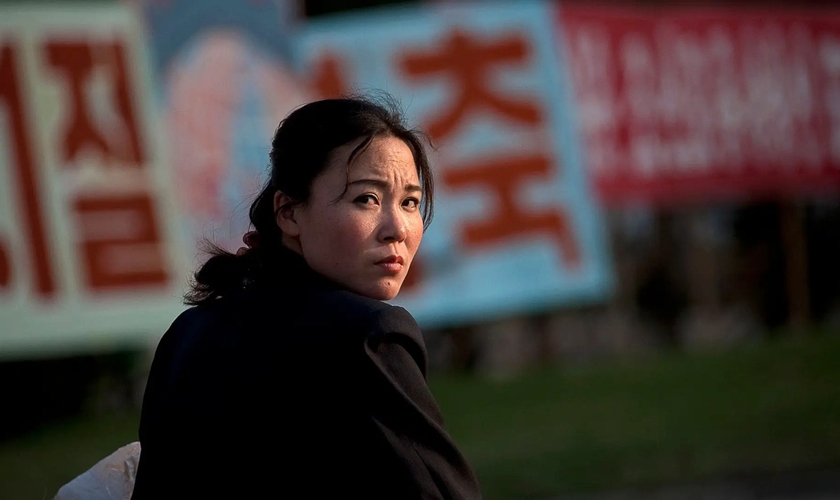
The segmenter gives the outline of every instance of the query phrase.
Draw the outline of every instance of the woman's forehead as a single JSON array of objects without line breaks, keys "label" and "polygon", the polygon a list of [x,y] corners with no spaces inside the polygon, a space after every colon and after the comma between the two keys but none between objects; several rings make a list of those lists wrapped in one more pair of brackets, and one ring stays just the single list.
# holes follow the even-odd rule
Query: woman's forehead
[{"label": "woman's forehead", "polygon": [[341,155],[345,161],[347,176],[354,177],[369,175],[376,175],[380,177],[389,177],[395,175],[414,178],[418,176],[417,168],[412,150],[403,140],[393,137],[375,137],[351,159],[349,155],[360,143],[348,145],[353,148]]}]

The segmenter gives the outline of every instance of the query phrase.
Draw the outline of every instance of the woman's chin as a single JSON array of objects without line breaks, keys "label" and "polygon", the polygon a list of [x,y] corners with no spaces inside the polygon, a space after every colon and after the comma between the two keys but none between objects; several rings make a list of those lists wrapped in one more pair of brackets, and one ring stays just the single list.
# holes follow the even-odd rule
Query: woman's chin
[{"label": "woman's chin", "polygon": [[378,300],[387,301],[396,297],[400,290],[401,283],[397,283],[390,281],[377,283],[355,289],[353,291],[361,295]]}]

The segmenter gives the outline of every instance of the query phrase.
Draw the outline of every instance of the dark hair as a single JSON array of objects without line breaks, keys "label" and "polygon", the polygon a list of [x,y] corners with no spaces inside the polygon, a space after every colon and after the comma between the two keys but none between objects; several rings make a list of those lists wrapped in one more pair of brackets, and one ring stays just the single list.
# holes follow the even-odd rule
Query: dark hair
[{"label": "dark hair", "polygon": [[270,161],[270,177],[250,207],[249,215],[251,224],[259,236],[259,245],[242,255],[235,255],[211,244],[207,245],[212,256],[194,274],[190,292],[185,293],[185,304],[192,305],[206,303],[242,287],[247,280],[258,278],[254,273],[254,269],[268,269],[280,250],[282,232],[276,222],[274,196],[278,189],[299,203],[307,202],[311,193],[312,182],[327,166],[333,152],[338,148],[360,138],[365,139],[350,155],[350,161],[377,137],[395,137],[405,142],[412,152],[423,192],[421,211],[425,229],[430,224],[433,213],[434,184],[431,168],[422,140],[427,136],[417,130],[406,128],[400,108],[391,97],[384,95],[375,100],[357,96],[316,101],[299,107],[282,120],[276,130],[271,144]]}]

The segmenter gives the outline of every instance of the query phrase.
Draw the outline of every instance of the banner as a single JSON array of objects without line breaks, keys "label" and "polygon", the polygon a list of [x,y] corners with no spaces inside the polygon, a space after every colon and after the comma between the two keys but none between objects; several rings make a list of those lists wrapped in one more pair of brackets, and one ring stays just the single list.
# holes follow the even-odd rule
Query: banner
[{"label": "banner", "polygon": [[188,236],[189,268],[193,269],[208,257],[201,250],[207,240],[231,251],[241,246],[241,237],[249,228],[248,210],[250,203],[268,176],[270,142],[279,121],[295,107],[319,97],[304,75],[297,74],[291,66],[293,8],[291,0],[263,2],[220,0],[174,0],[166,2],[136,2],[143,13],[157,71],[159,125],[167,134],[166,152],[178,194],[177,204],[182,232]]},{"label": "banner", "polygon": [[593,204],[584,174],[572,110],[571,92],[554,39],[554,6],[548,2],[525,1],[506,3],[451,5],[383,10],[363,14],[338,16],[308,24],[300,38],[297,52],[305,72],[316,76],[323,93],[337,94],[347,90],[382,89],[399,98],[410,122],[425,128],[438,148],[433,158],[437,176],[438,202],[434,221],[424,238],[411,281],[394,302],[407,307],[425,327],[484,320],[572,303],[604,299],[612,283],[600,214]]},{"label": "banner", "polygon": [[286,114],[301,103],[355,89],[388,91],[401,102],[411,124],[423,126],[437,145],[432,161],[437,177],[436,216],[397,304],[407,307],[424,327],[448,326],[603,299],[611,288],[612,276],[601,218],[586,182],[573,112],[572,92],[555,39],[554,7],[548,2],[532,1],[490,5],[436,6],[422,5],[371,11],[292,26],[290,2],[241,2],[235,10],[227,0],[131,2],[112,6],[3,7],[0,17],[0,222],[0,359],[153,345],[180,311],[189,275],[204,258],[200,247],[206,239],[234,251],[248,226],[247,208],[268,173],[268,154],[273,131]]},{"label": "banner", "polygon": [[840,10],[815,10],[810,12],[719,9],[709,10],[689,9],[679,10],[564,7],[556,18],[570,57],[569,68],[574,77],[576,98],[586,147],[587,164],[603,203],[615,205],[636,201],[662,203],[712,202],[750,197],[789,196],[811,192],[837,193],[840,188]]},{"label": "banner", "polygon": [[169,166],[163,161],[161,139],[157,131],[151,79],[144,37],[137,17],[120,7],[13,7],[3,7],[0,19],[0,211],[0,358],[76,350],[92,351],[148,342],[159,337],[181,308],[179,302],[186,280],[183,242],[173,224],[176,214]]}]

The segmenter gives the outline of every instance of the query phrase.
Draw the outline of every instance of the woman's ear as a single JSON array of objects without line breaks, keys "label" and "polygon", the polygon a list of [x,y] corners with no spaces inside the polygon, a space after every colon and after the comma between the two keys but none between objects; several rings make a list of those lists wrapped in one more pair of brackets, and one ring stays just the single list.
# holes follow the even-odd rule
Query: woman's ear
[{"label": "woman's ear", "polygon": [[276,223],[284,234],[293,237],[298,237],[300,234],[300,229],[295,218],[295,214],[296,210],[299,205],[290,197],[281,191],[275,191],[273,203]]}]

